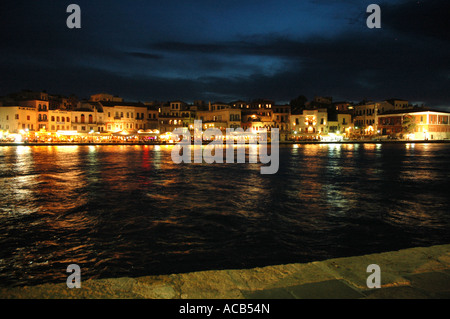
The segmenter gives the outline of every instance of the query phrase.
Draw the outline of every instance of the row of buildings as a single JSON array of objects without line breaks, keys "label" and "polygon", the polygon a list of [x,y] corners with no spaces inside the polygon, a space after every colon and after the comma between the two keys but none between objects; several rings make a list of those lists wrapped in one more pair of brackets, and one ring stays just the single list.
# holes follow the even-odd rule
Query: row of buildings
[{"label": "row of buildings", "polygon": [[122,98],[108,94],[97,94],[84,101],[78,101],[75,96],[67,97],[50,95],[45,92],[22,91],[2,98],[0,102],[0,138],[12,134],[27,134],[28,138],[39,134],[65,136],[99,136],[106,138],[113,136],[125,138],[140,135],[149,138],[154,138],[180,127],[193,129],[195,120],[202,120],[203,129],[218,128],[225,132],[226,128],[240,128],[256,133],[264,129],[279,128],[281,140],[337,140],[347,138],[388,137],[396,137],[419,140],[424,139],[448,139],[450,135],[449,113],[420,107],[412,107],[407,100],[393,99],[384,101],[359,103],[333,102],[331,98],[317,97],[300,108],[293,109],[290,105],[278,104],[270,100],[262,99],[251,101],[236,101],[229,103],[196,101],[190,104],[180,101],[160,102],[126,102]]}]

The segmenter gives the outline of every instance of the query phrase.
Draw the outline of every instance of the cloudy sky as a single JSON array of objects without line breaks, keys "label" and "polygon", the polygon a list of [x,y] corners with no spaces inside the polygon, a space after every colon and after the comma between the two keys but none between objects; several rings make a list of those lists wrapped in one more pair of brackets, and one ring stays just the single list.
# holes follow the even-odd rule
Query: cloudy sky
[{"label": "cloudy sky", "polygon": [[[174,1],[114,0],[42,0],[38,1],[2,0],[0,4],[0,31],[1,37],[0,72],[0,95],[27,89],[46,90],[51,93],[75,94],[83,98],[100,91],[115,94],[130,100],[140,101],[181,99],[190,102],[197,99],[228,102],[237,99],[270,98],[282,103],[302,94],[311,99],[316,95],[333,96],[335,100],[350,100],[400,98],[437,107],[450,107],[450,31],[449,26],[450,0],[409,1],[395,0],[390,1],[358,0],[337,1],[327,0],[221,0]],[[373,2],[380,4],[382,17],[382,29],[368,29],[366,25],[366,7]],[[81,7],[81,29],[68,29],[66,7],[74,2]]]}]

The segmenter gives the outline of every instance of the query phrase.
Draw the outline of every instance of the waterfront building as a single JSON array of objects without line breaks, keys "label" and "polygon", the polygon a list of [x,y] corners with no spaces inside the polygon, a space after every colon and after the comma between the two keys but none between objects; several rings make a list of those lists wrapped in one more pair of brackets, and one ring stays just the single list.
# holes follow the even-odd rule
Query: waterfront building
[{"label": "waterfront building", "polygon": [[408,100],[393,98],[391,99],[386,100],[387,103],[391,104],[394,108],[396,110],[404,109],[408,109],[409,107],[409,102]]},{"label": "waterfront building", "polygon": [[333,98],[331,97],[315,96],[313,102],[321,104],[329,105],[332,104]]},{"label": "waterfront building", "polygon": [[119,96],[114,96],[110,94],[104,93],[101,93],[93,95],[90,97],[90,101],[95,102],[123,102],[123,98],[117,97]]},{"label": "waterfront building", "polygon": [[333,102],[333,109],[334,107],[336,111],[341,112],[348,112],[352,110],[353,109],[353,105],[351,103],[343,101],[339,101],[341,102]]},{"label": "waterfront building", "polygon": [[158,109],[159,113],[158,117],[159,119],[159,131],[162,133],[172,132],[179,127],[183,127],[183,119],[181,115],[182,110],[186,110],[186,103],[179,101],[175,101],[171,102],[164,103],[159,105]]},{"label": "waterfront building", "polygon": [[86,136],[93,134],[132,138],[139,135],[155,138],[155,134],[164,134],[180,127],[193,129],[195,120],[202,120],[204,130],[211,128],[219,128],[224,134],[227,128],[241,128],[256,133],[278,127],[280,131],[280,140],[292,139],[297,140],[326,140],[330,137],[340,136],[346,138],[381,135],[420,140],[425,139],[436,140],[449,138],[449,113],[441,111],[412,107],[407,100],[396,98],[378,102],[361,102],[358,106],[347,102],[333,102],[331,97],[316,97],[308,104],[310,108],[293,110],[302,114],[292,114],[291,105],[278,105],[267,99],[258,99],[248,102],[240,100],[229,103],[196,101],[191,105],[179,100],[165,103],[153,102],[142,103],[126,102],[119,97],[104,93],[92,95],[89,101],[79,102],[75,96],[66,97],[58,95],[51,95],[45,92],[22,91],[0,98],[0,131],[18,135],[25,131],[29,141],[34,137],[39,140],[39,134],[51,136],[54,141],[59,134]]},{"label": "waterfront building", "polygon": [[[68,110],[72,108],[71,100],[67,97],[66,97],[59,95],[48,95],[49,106],[49,110]],[[72,106],[76,108],[76,105]]]},{"label": "waterfront building", "polygon": [[22,91],[14,93],[8,94],[7,98],[11,100],[12,101],[20,101],[33,100],[48,101],[49,99],[49,95],[48,93],[44,91],[40,91],[22,90]]},{"label": "waterfront building", "polygon": [[[140,130],[147,129],[148,115],[148,108],[144,103],[126,102],[100,101],[99,104],[103,109],[105,130],[109,132],[118,132],[123,131],[132,132]],[[154,112],[150,113],[154,115]]]},{"label": "waterfront building", "polygon": [[333,116],[329,115],[327,124],[327,128],[328,134],[333,134],[340,135],[346,138],[348,138],[352,132],[353,129],[352,116],[349,112],[339,112],[341,113],[333,114]]},{"label": "waterfront building", "polygon": [[21,132],[27,131],[33,131],[37,130],[37,113],[35,107],[31,106],[11,105],[4,105],[0,107],[0,130],[6,133],[7,132],[17,134]]},{"label": "waterfront building", "polygon": [[404,138],[411,140],[441,140],[450,138],[450,112],[420,108],[412,108],[414,109],[394,110],[386,112],[378,117],[379,122],[378,125],[382,135],[388,135],[393,137]]},{"label": "waterfront building", "polygon": [[232,106],[227,104],[219,103],[210,104],[208,111],[197,111],[197,119],[202,121],[203,129],[214,128],[219,128],[225,134],[227,128],[231,128],[235,129],[241,127],[241,109]]},{"label": "waterfront building", "polygon": [[239,101],[234,101],[229,104],[236,108],[244,109],[246,108],[250,108],[250,104],[248,102],[241,100],[237,100]]},{"label": "waterfront building", "polygon": [[71,111],[71,118],[72,130],[80,133],[84,133],[105,132],[105,118],[103,109],[101,105],[97,102],[83,102],[80,107],[75,109]]},{"label": "waterfront building", "polygon": [[197,112],[193,109],[186,107],[185,109],[181,111],[180,115],[182,123],[182,126],[185,127],[192,128],[196,119],[196,116]]},{"label": "waterfront building", "polygon": [[158,130],[159,132],[159,115],[158,106],[153,104],[154,103],[144,103],[145,106],[146,104],[147,110],[147,118],[146,129],[149,130],[154,130],[152,131]]},{"label": "waterfront building", "polygon": [[366,136],[370,136],[375,135],[379,133],[378,124],[378,116],[383,113],[394,109],[396,107],[386,101],[382,101],[380,102],[369,102],[362,105],[355,105],[353,112],[353,121],[355,132],[360,135]]},{"label": "waterfront building", "polygon": [[254,134],[264,129],[268,131],[275,127],[275,122],[273,116],[273,111],[274,101],[265,99],[258,99],[251,102],[246,105],[241,104],[241,125],[244,130],[251,130]]},{"label": "waterfront building", "polygon": [[291,109],[290,105],[274,105],[273,108],[273,117],[274,127],[279,129],[280,135],[280,141],[284,141],[288,139],[291,132],[290,118],[291,114]]},{"label": "waterfront building", "polygon": [[328,134],[328,114],[327,109],[304,110],[302,114],[296,115],[291,115],[292,128],[293,132],[292,139],[297,140],[321,140],[321,136]]},{"label": "waterfront building", "polygon": [[177,117],[181,117],[181,111],[186,110],[187,110],[187,105],[185,102],[181,101],[173,101],[169,103],[170,108],[168,113],[172,116]]},{"label": "waterfront building", "polygon": [[48,94],[42,93],[41,97],[46,99],[34,99],[18,100],[18,104],[23,107],[30,108],[34,109],[37,113],[37,117],[36,130],[47,129],[49,125],[49,107]]},{"label": "waterfront building", "polygon": [[68,131],[72,130],[72,123],[71,125],[72,117],[72,113],[71,111],[61,110],[57,109],[59,110],[49,110],[48,114],[49,118],[49,123],[47,131],[53,132],[64,131]]}]

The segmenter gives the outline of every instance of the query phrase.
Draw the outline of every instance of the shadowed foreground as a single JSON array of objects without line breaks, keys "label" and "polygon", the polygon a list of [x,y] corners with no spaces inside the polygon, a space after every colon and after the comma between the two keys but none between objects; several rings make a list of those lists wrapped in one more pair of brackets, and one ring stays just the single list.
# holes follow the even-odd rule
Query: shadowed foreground
[{"label": "shadowed foreground", "polygon": [[[341,258],[303,264],[292,264],[242,270],[205,271],[192,273],[134,278],[123,278],[82,281],[82,289],[68,289],[65,282],[60,284],[46,284],[38,286],[0,289],[0,298],[27,299],[82,299],[125,299],[129,298],[174,299],[297,299],[332,298],[382,298],[386,299],[397,298],[403,299],[412,298],[450,298],[450,245],[440,245],[424,248],[415,248],[376,254],[353,257]],[[366,282],[369,275],[366,271],[369,264],[378,264],[381,269],[381,289],[368,289]]]}]

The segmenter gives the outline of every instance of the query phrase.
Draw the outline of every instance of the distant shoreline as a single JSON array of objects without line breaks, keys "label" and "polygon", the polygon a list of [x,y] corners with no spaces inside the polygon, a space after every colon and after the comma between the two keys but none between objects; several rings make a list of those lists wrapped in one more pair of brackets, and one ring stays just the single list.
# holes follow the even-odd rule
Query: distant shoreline
[{"label": "distant shoreline", "polygon": [[[308,144],[376,144],[416,144],[414,143],[423,144],[427,144],[431,143],[436,144],[449,144],[450,140],[416,140],[412,141],[404,140],[382,140],[378,141],[372,140],[352,140],[350,141],[339,141],[335,142],[325,141],[287,141],[279,142],[280,145]],[[0,147],[11,146],[112,146],[116,145],[127,146],[153,146],[176,145],[176,143],[125,143],[120,143],[0,143]],[[208,143],[203,143],[203,145],[207,145],[211,142],[206,142]]]}]

